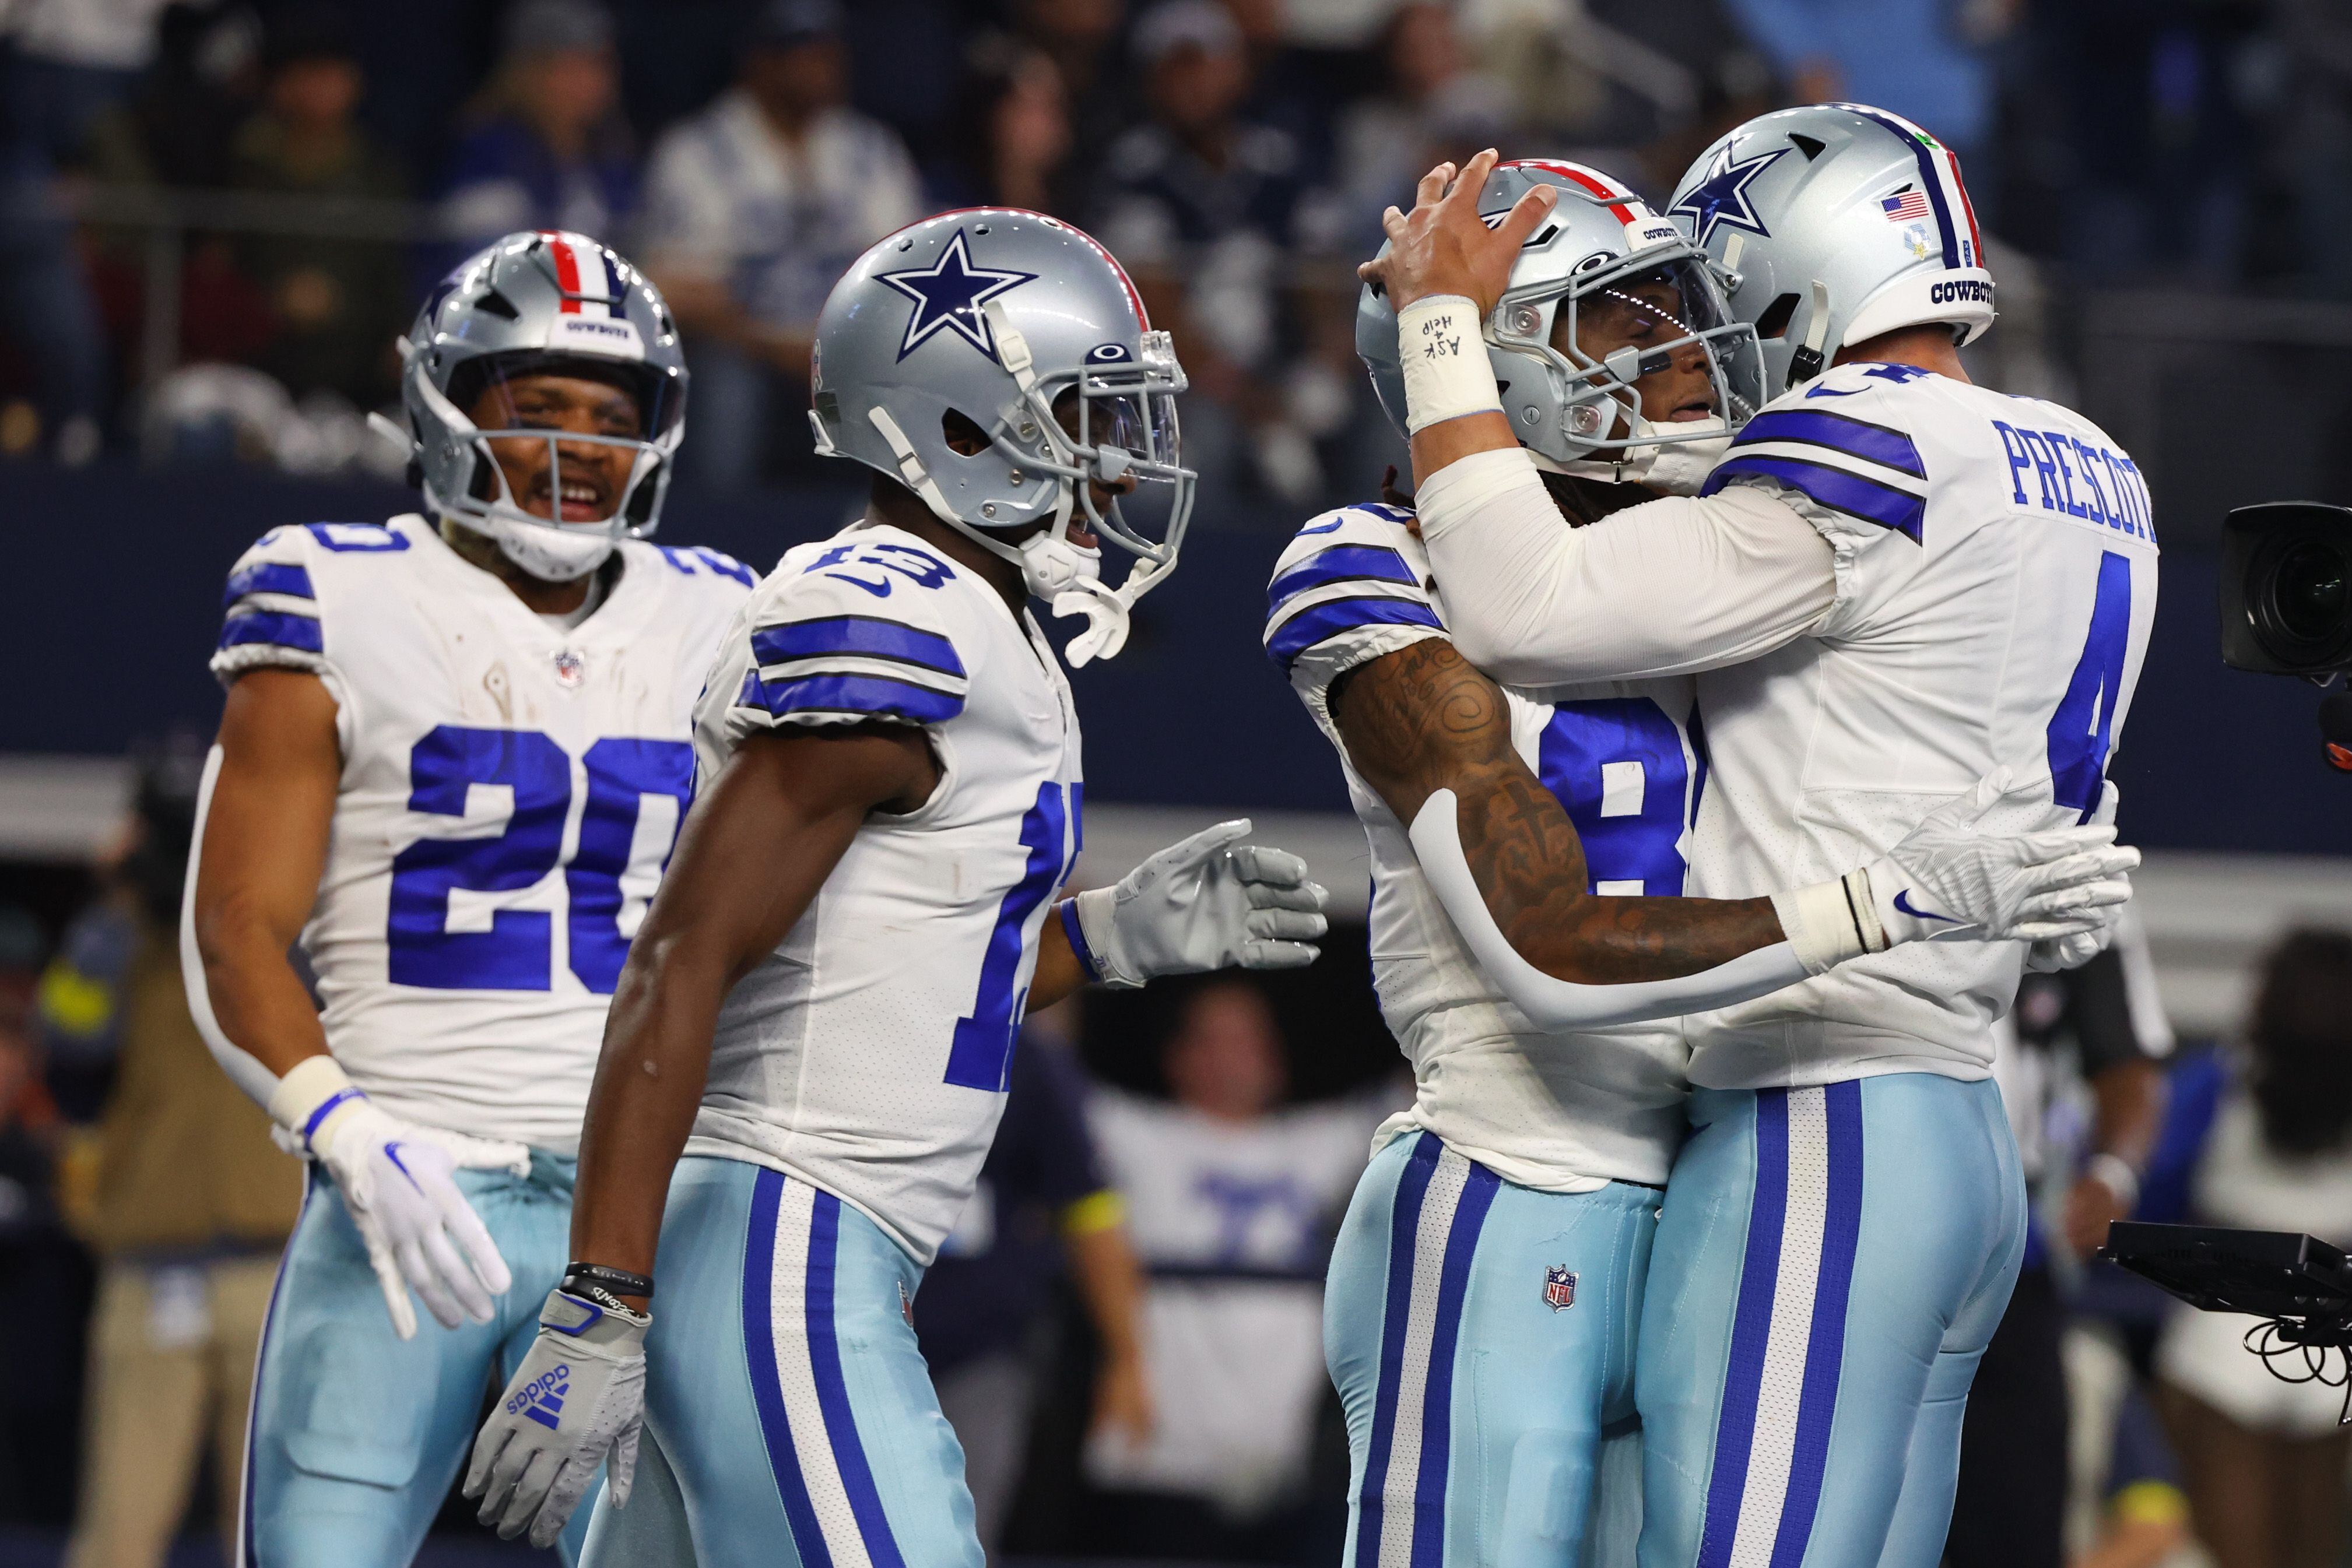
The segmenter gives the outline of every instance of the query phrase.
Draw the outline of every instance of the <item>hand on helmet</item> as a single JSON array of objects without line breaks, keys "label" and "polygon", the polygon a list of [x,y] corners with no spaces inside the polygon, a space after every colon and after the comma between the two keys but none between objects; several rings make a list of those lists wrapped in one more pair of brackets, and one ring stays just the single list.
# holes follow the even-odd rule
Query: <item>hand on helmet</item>
[{"label": "hand on helmet", "polygon": [[1491,148],[1475,156],[1457,171],[1452,163],[1440,163],[1423,177],[1416,191],[1416,204],[1409,214],[1390,206],[1381,218],[1391,243],[1387,253],[1358,267],[1359,277],[1381,287],[1393,308],[1400,311],[1421,298],[1456,294],[1473,299],[1482,315],[1493,310],[1504,292],[1522,246],[1558,202],[1558,190],[1541,183],[1523,194],[1502,222],[1490,231],[1481,219],[1477,203],[1499,156]]}]

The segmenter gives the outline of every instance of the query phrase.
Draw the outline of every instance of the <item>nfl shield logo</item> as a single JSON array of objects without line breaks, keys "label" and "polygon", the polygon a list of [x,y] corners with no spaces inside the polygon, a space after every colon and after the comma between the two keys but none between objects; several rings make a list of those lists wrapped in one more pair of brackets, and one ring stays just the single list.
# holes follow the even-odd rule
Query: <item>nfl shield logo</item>
[{"label": "nfl shield logo", "polygon": [[559,683],[566,688],[576,688],[581,685],[584,675],[584,662],[581,654],[574,651],[567,649],[560,652],[554,656],[554,671]]},{"label": "nfl shield logo", "polygon": [[1564,1266],[1550,1266],[1547,1268],[1543,1294],[1546,1303],[1557,1312],[1569,1308],[1574,1303],[1578,1275]]}]

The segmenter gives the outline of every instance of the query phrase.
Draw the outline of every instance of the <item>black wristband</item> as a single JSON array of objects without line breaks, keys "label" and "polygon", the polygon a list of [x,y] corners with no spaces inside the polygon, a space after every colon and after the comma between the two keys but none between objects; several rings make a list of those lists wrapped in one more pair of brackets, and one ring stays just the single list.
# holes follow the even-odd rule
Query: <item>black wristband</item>
[{"label": "black wristband", "polygon": [[593,1287],[613,1294],[651,1299],[655,1290],[654,1280],[623,1270],[575,1260],[568,1264],[561,1283],[562,1288],[571,1290],[577,1286]]}]

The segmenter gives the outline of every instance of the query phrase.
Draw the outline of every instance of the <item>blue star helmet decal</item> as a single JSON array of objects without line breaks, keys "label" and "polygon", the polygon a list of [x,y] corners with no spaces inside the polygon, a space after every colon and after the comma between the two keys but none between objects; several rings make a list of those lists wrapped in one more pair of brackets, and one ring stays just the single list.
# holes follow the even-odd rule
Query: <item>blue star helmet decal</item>
[{"label": "blue star helmet decal", "polygon": [[1749,201],[1748,189],[1763,172],[1791,149],[1780,147],[1744,160],[1734,158],[1734,148],[1727,147],[1717,158],[1706,179],[1668,209],[1668,216],[1687,215],[1692,221],[1694,244],[1706,249],[1717,226],[1727,225],[1769,238],[1769,232]]},{"label": "blue star helmet decal", "polygon": [[983,304],[1036,277],[1038,274],[977,267],[971,263],[965,232],[960,228],[931,267],[877,274],[878,279],[916,302],[897,357],[901,361],[940,329],[950,328],[993,361],[998,360],[992,329],[981,308]]}]

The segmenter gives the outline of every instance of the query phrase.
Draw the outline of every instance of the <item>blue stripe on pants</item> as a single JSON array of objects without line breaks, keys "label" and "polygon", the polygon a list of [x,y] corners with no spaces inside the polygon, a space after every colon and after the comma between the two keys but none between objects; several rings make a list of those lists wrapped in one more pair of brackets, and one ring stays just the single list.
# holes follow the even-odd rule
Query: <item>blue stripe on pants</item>
[{"label": "blue stripe on pants", "polygon": [[1747,1479],[1780,1268],[1780,1251],[1785,1215],[1788,1161],[1787,1092],[1773,1090],[1758,1092],[1756,1111],[1756,1180],[1727,1381],[1707,1502],[1706,1528],[1698,1560],[1701,1568],[1725,1568],[1729,1561]]},{"label": "blue stripe on pants", "polygon": [[1864,1155],[1860,1083],[1850,1082],[1827,1086],[1823,1092],[1829,1155],[1822,1255],[1787,1495],[1772,1559],[1772,1568],[1799,1568],[1811,1530],[1821,1494],[1837,1397],[1861,1210]]},{"label": "blue stripe on pants", "polygon": [[1345,1562],[1354,1568],[1491,1568],[1500,1564],[1623,1568],[1639,1528],[1639,1441],[1633,1400],[1633,1346],[1658,1201],[1655,1190],[1614,1184],[1582,1193],[1550,1193],[1515,1186],[1423,1132],[1397,1137],[1377,1152],[1359,1183],[1334,1249],[1324,1301],[1326,1359],[1346,1416],[1352,1473]]},{"label": "blue stripe on pants", "polygon": [[1455,1359],[1464,1296],[1479,1235],[1499,1181],[1491,1171],[1474,1162],[1456,1207],[1446,1242],[1428,1371],[1423,1396],[1423,1448],[1416,1487],[1412,1568],[1439,1568],[1444,1560],[1452,1406]]},{"label": "blue stripe on pants", "polygon": [[1658,1229],[1640,1338],[1637,1387],[1645,1450],[1643,1568],[1867,1568],[1934,1563],[1943,1540],[1958,1460],[1958,1420],[1975,1366],[2004,1306],[2023,1240],[2024,1196],[2012,1139],[1994,1086],[1926,1073],[1893,1073],[1824,1086],[1766,1091],[1693,1091],[1693,1134],[1676,1160]]},{"label": "blue stripe on pants", "polygon": [[818,1191],[814,1196],[807,1271],[806,1305],[811,1359],[825,1429],[861,1536],[877,1568],[905,1568],[889,1528],[851,1411],[835,1324],[835,1291],[841,1203],[833,1194]]},{"label": "blue stripe on pants", "polygon": [[752,1392],[770,1468],[804,1568],[831,1568],[831,1559],[803,1478],[783,1402],[775,1350],[772,1314],[773,1259],[784,1178],[777,1172],[761,1168],[753,1184],[742,1274],[742,1325]]},{"label": "blue stripe on pants", "polygon": [[1423,1135],[1410,1157],[1393,1206],[1381,1354],[1373,1432],[1361,1490],[1357,1562],[1368,1566],[1378,1562],[1385,1487],[1402,1368],[1417,1230],[1428,1184],[1444,1145],[1434,1136]]}]

